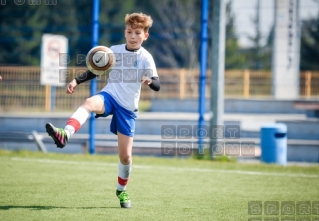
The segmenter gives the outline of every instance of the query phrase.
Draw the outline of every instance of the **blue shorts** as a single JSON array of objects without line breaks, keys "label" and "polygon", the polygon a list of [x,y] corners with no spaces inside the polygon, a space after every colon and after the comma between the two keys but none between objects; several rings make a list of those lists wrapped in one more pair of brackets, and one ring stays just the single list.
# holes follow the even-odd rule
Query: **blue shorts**
[{"label": "blue shorts", "polygon": [[97,114],[96,117],[106,117],[110,115],[113,115],[110,126],[110,131],[115,134],[118,132],[127,136],[133,137],[134,136],[135,128],[135,121],[136,117],[137,117],[135,113],[131,111],[126,109],[116,102],[112,96],[105,92],[99,92],[97,95],[101,97],[104,101],[105,109],[105,113],[100,115],[101,114]]}]

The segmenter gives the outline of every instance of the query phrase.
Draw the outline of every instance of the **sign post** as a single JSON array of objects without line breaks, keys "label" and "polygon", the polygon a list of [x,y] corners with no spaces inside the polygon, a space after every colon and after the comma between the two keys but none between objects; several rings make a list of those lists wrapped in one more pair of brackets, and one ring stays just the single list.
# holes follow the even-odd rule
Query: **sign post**
[{"label": "sign post", "polygon": [[66,54],[68,50],[68,39],[65,37],[60,35],[44,34],[42,37],[41,60],[41,74],[40,81],[42,85],[46,85],[46,110],[48,111],[54,109],[55,103],[55,86],[64,86],[66,77],[61,75],[67,73],[59,70],[66,69],[68,63],[61,61],[61,54]]}]

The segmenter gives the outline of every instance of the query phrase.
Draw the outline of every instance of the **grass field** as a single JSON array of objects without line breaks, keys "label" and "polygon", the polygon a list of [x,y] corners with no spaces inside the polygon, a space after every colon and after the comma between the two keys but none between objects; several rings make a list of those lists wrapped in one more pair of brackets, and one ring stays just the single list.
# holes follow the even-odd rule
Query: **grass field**
[{"label": "grass field", "polygon": [[[118,160],[116,156],[49,154],[30,152],[12,152],[1,150],[0,155],[0,220],[126,220],[248,220],[254,218],[285,218],[279,211],[279,215],[265,216],[264,211],[262,215],[249,215],[248,204],[254,201],[261,201],[264,208],[268,200],[281,203],[283,201],[292,201],[299,205],[300,201],[319,202],[319,166],[282,166],[258,164],[246,164],[231,162],[219,162],[201,161],[193,159],[166,159],[146,157],[133,157],[133,169],[128,189],[132,202],[132,209],[120,209],[118,200],[115,195],[115,190],[117,179],[117,164]],[[314,215],[305,216],[289,215],[294,218],[301,217],[314,219],[319,217]]]}]

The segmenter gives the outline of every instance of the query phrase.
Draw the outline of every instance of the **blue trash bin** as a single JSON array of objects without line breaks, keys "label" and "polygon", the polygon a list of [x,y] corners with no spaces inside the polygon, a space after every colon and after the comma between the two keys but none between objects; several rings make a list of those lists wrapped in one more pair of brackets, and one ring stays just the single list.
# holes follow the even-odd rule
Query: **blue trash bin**
[{"label": "blue trash bin", "polygon": [[266,163],[273,163],[277,164],[286,165],[287,161],[287,127],[285,124],[277,123],[275,124],[271,124],[263,125],[261,128],[260,137],[261,135],[261,160]]}]

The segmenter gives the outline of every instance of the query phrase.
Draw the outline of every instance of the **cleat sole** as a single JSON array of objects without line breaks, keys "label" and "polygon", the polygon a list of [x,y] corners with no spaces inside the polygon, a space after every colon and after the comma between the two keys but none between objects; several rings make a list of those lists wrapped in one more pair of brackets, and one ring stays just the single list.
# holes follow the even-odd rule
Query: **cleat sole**
[{"label": "cleat sole", "polygon": [[127,202],[129,203],[120,203],[121,208],[131,208],[131,202]]}]

